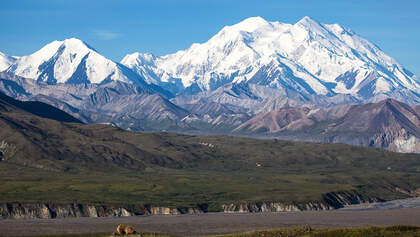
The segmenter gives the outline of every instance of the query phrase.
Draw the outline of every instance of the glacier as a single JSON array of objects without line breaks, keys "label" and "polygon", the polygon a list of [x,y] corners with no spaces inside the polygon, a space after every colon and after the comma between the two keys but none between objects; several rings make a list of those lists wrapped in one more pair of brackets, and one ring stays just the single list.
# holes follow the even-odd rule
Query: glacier
[{"label": "glacier", "polygon": [[231,26],[226,26],[206,42],[192,44],[188,49],[179,51],[173,54],[158,57],[151,54],[138,52],[127,55],[120,62],[144,78],[146,82],[160,86],[176,94],[195,93],[214,90],[228,83],[238,83],[245,82],[275,88],[291,89],[299,93],[332,96],[339,94],[350,95],[364,101],[369,100],[376,101],[378,97],[409,96],[415,95],[418,103],[419,81],[417,77],[371,42],[358,35],[351,30],[337,24],[322,24],[309,17],[305,17],[293,25],[279,22],[269,22],[261,17],[251,17]]}]

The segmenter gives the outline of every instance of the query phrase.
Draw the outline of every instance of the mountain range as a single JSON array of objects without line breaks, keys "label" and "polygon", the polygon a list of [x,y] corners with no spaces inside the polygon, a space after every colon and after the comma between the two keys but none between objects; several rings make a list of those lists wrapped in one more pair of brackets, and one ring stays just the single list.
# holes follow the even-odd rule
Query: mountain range
[{"label": "mountain range", "polygon": [[379,147],[402,152],[420,152],[419,109],[415,106],[420,103],[419,82],[418,78],[377,46],[348,29],[337,24],[322,24],[306,16],[295,24],[269,22],[260,17],[251,17],[237,24],[225,27],[209,40],[173,54],[158,57],[148,53],[135,53],[125,56],[121,62],[115,62],[101,55],[93,48],[81,40],[73,38],[49,43],[33,54],[19,57],[0,53],[0,91],[16,99],[26,101],[41,101],[63,110],[84,123],[107,123],[126,129],[140,131],[159,131],[163,130],[192,133],[216,133],[327,142],[341,142],[356,145]]},{"label": "mountain range", "polygon": [[252,17],[232,26],[226,26],[208,41],[202,44],[194,44],[186,50],[160,57],[156,57],[150,54],[136,53],[128,55],[120,62],[132,69],[145,78],[147,82],[161,85],[169,89],[178,88],[177,93],[182,93],[182,90],[193,91],[211,91],[227,83],[234,83],[245,82],[275,88],[285,88],[304,94],[313,94],[331,96],[338,94],[347,94],[363,100],[403,90],[417,91],[419,84],[417,78],[394,59],[387,55],[377,46],[348,29],[336,24],[322,24],[306,16],[294,25],[277,22],[268,22],[260,17]]}]

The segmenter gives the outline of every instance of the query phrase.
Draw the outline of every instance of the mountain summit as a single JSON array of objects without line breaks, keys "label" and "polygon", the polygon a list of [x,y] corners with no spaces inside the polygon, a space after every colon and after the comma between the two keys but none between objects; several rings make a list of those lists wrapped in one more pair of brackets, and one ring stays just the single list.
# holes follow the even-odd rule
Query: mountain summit
[{"label": "mountain summit", "polygon": [[277,22],[269,22],[260,17],[251,17],[231,26],[227,26],[206,42],[201,44],[194,44],[189,48],[167,56],[157,57],[149,54],[135,53],[127,56],[120,62],[132,69],[151,83],[159,85],[178,93],[189,88],[194,88],[185,91],[210,91],[228,83],[246,82],[274,88],[285,88],[293,90],[299,93],[331,96],[337,94],[349,94],[362,100],[371,99],[380,95],[406,94],[407,97],[411,96],[410,92],[416,92],[420,85],[418,79],[394,59],[386,54],[377,46],[348,29],[337,24],[322,24],[309,17],[305,17],[295,24],[288,24]]},{"label": "mountain summit", "polygon": [[30,55],[21,57],[14,62],[11,66],[7,68],[6,72],[14,74],[23,77],[45,82],[49,84],[64,83],[70,84],[91,83],[100,83],[108,81],[120,81],[138,84],[143,83],[139,76],[135,74],[124,66],[110,60],[101,55],[95,50],[84,42],[75,38],[71,38],[63,41],[55,41],[48,44],[36,52]]}]

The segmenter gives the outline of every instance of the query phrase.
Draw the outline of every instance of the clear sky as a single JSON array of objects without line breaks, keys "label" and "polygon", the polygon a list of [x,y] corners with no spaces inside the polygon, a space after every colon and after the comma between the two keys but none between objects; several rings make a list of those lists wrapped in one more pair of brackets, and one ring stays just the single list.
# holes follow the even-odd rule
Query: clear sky
[{"label": "clear sky", "polygon": [[26,55],[32,53],[51,41],[74,37],[82,39],[102,54],[116,61],[120,61],[125,54],[135,52],[150,52],[156,55],[163,55],[187,48],[193,43],[206,41],[226,25],[232,25],[250,16],[261,16],[269,21],[278,21],[288,23],[294,23],[305,16],[309,16],[322,23],[338,23],[351,29],[360,35],[373,42],[413,72],[420,76],[420,61],[418,56],[420,52],[420,0],[148,0],[0,0],[0,51],[10,55]]}]

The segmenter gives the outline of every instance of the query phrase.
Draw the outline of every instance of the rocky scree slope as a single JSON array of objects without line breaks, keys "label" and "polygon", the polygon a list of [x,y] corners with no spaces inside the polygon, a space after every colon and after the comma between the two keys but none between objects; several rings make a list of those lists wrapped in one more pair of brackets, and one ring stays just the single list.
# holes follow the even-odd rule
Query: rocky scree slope
[{"label": "rocky scree slope", "polygon": [[292,139],[329,142],[340,142],[355,145],[376,147],[401,152],[420,152],[419,143],[420,131],[419,122],[420,116],[414,108],[392,99],[387,99],[376,103],[370,103],[362,105],[352,105],[338,106],[330,108],[298,108],[290,107],[264,113],[255,116],[235,129],[235,132],[240,133],[264,134]]}]

